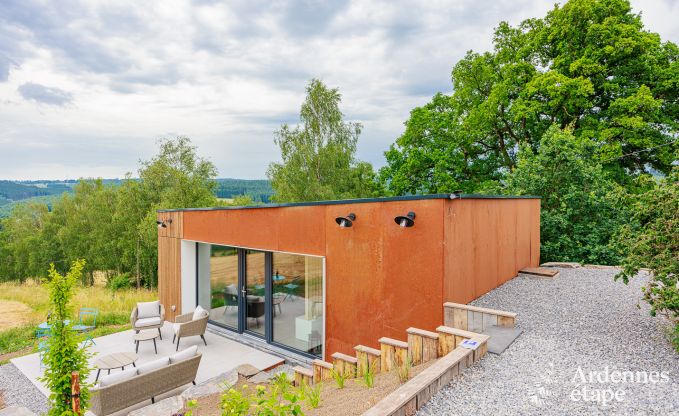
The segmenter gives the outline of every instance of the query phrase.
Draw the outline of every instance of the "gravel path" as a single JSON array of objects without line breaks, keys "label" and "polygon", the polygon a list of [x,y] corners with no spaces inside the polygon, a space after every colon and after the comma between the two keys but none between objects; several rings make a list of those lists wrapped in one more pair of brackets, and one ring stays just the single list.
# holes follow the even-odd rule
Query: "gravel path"
[{"label": "gravel path", "polygon": [[47,398],[18,370],[12,363],[0,366],[0,393],[4,398],[6,406],[22,406],[27,408],[37,414],[42,414],[48,412]]},{"label": "gravel path", "polygon": [[[640,287],[646,278],[637,276],[628,286],[613,280],[615,270],[580,269],[561,269],[560,276],[550,281],[521,275],[475,301],[473,305],[518,312],[517,326],[525,332],[500,356],[490,354],[479,363],[443,389],[420,411],[418,415],[583,415],[601,414],[640,415],[646,414],[679,415],[679,354],[675,353],[665,334],[669,326],[662,319],[649,316],[648,307],[641,298]],[[589,399],[609,396],[616,393],[622,401],[613,400],[606,404]],[[629,376],[640,377],[641,381],[630,381]],[[588,378],[590,371],[595,373],[591,383]],[[655,381],[643,382],[645,376]],[[582,401],[583,391],[588,401]]]}]

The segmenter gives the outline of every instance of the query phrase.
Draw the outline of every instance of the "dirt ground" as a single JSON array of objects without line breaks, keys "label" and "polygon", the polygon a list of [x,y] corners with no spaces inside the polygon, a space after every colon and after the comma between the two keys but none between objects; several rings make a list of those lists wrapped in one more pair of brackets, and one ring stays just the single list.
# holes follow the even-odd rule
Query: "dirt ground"
[{"label": "dirt ground", "polygon": [[0,300],[0,331],[14,327],[22,326],[29,323],[32,313],[32,309],[23,303],[15,301]]},{"label": "dirt ground", "polygon": [[[373,388],[367,388],[361,379],[347,380],[343,389],[338,389],[332,379],[325,382],[322,388],[320,407],[314,409],[304,407],[304,413],[308,416],[331,416],[340,415],[347,416],[360,415],[396,389],[401,385],[396,372],[376,374]],[[221,415],[220,408],[221,394],[214,394],[197,400],[197,408],[193,409],[193,416],[216,416]],[[431,365],[434,361],[411,368],[411,378]],[[238,390],[244,383],[254,390],[254,386],[241,380],[236,386]]]}]

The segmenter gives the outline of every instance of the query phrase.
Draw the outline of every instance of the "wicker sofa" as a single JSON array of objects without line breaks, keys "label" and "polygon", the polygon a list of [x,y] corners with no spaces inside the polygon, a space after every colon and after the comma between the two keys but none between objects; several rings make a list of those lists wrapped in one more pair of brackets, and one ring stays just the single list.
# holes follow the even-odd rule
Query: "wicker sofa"
[{"label": "wicker sofa", "polygon": [[178,362],[172,363],[147,373],[136,375],[126,380],[103,387],[97,387],[90,390],[91,398],[89,411],[98,416],[108,415],[133,405],[149,399],[155,403],[155,397],[189,383],[195,384],[195,379],[202,354],[197,352],[195,356]]}]

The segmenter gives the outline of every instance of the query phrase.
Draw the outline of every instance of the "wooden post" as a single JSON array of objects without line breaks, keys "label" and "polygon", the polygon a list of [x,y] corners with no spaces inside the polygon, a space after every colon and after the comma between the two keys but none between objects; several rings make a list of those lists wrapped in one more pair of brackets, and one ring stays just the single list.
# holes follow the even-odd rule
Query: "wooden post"
[{"label": "wooden post", "polygon": [[79,415],[81,414],[80,399],[80,393],[79,372],[72,372],[71,377],[71,396],[72,408],[73,412]]}]

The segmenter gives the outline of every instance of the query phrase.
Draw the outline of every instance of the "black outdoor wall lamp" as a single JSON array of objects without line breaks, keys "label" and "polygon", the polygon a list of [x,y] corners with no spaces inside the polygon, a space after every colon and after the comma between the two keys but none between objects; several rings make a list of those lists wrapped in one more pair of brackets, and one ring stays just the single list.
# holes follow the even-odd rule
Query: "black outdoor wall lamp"
[{"label": "black outdoor wall lamp", "polygon": [[398,216],[394,218],[395,222],[400,226],[405,228],[406,227],[412,227],[414,224],[415,213],[411,211],[405,216]]},{"label": "black outdoor wall lamp", "polygon": [[343,228],[347,228],[352,227],[353,223],[354,220],[355,222],[356,216],[354,213],[350,213],[345,217],[337,217],[335,220],[338,225]]},{"label": "black outdoor wall lamp", "polygon": [[[168,223],[169,224],[173,223],[172,222],[172,219],[167,219],[166,222],[159,220],[156,221],[158,228],[166,228]],[[167,221],[167,224],[166,223]]]}]

